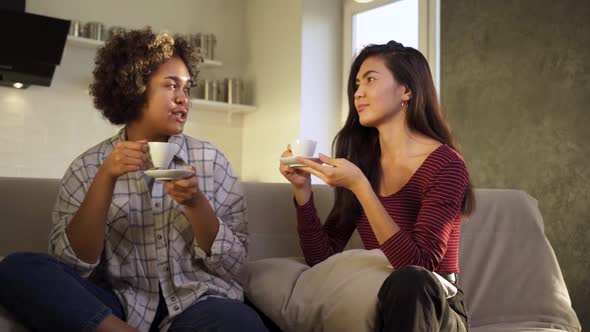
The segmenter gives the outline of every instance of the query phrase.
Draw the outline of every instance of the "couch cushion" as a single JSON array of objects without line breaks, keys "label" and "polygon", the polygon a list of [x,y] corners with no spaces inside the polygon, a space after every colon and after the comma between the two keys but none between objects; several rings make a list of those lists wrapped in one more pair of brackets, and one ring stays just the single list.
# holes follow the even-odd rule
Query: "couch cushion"
[{"label": "couch cushion", "polygon": [[[243,184],[246,201],[248,218],[248,227],[250,235],[249,259],[254,260],[271,257],[279,257],[302,256],[296,226],[296,212],[293,203],[293,195],[291,186],[283,183],[267,183],[245,182]],[[332,206],[333,189],[325,185],[314,185],[313,189],[320,216],[326,216]]]},{"label": "couch cushion", "polygon": [[460,266],[461,272],[460,283],[465,293],[465,302],[470,315],[471,327],[483,327],[495,324],[504,324],[538,322],[539,326],[579,332],[581,327],[573,310],[557,259],[543,231],[543,221],[535,199],[522,191],[505,190],[477,189],[476,193],[477,205],[474,215],[464,221],[460,246]]}]

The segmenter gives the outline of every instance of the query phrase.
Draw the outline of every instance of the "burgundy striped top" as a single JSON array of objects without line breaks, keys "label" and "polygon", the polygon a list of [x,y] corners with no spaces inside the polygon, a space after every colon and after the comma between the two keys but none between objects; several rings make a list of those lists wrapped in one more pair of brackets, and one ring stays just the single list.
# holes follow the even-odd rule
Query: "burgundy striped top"
[{"label": "burgundy striped top", "polygon": [[421,266],[429,270],[444,273],[459,272],[458,259],[462,202],[469,180],[467,169],[463,159],[459,154],[447,145],[442,145],[430,154],[405,185],[396,193],[386,197],[378,196],[383,205],[400,230],[380,246],[363,211],[355,224],[340,224],[331,212],[323,226],[320,221],[312,198],[303,206],[296,206],[298,223],[298,230],[302,249],[308,264],[314,265],[343,250],[356,228],[367,250],[380,248],[384,253],[394,268],[409,265]]}]

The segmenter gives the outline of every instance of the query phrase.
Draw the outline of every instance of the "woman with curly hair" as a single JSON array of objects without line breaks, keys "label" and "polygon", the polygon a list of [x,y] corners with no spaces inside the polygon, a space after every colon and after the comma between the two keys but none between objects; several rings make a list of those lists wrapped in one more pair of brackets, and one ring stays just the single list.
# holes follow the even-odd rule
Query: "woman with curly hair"
[{"label": "woman with curly hair", "polygon": [[[90,90],[95,105],[113,125],[125,125],[116,135],[94,146],[74,160],[63,178],[53,214],[53,224],[49,241],[49,255],[32,253],[14,253],[0,262],[0,304],[26,326],[37,331],[156,331],[160,329],[174,331],[266,331],[257,313],[243,303],[243,292],[235,277],[246,258],[248,242],[244,200],[240,184],[225,156],[211,144],[182,134],[190,108],[189,90],[197,78],[198,53],[181,38],[175,40],[166,34],[156,34],[148,28],[115,35],[97,54],[94,81]],[[176,152],[169,168],[189,168],[193,173],[187,178],[170,181],[156,181],[143,173],[149,162],[148,142],[171,142]]]},{"label": "woman with curly hair", "polygon": [[[462,292],[457,286],[460,228],[462,215],[468,215],[474,207],[475,202],[465,162],[457,150],[449,128],[439,107],[435,89],[427,61],[418,50],[391,41],[382,45],[369,45],[362,50],[352,64],[348,84],[349,113],[346,122],[334,140],[335,158],[319,155],[322,165],[300,157],[296,159],[306,166],[295,169],[282,164],[280,171],[292,185],[295,198],[299,236],[303,252],[308,263],[314,265],[343,250],[355,230],[357,230],[366,249],[380,249],[395,269],[382,285],[375,300],[378,312],[376,331],[466,331],[468,327]],[[315,175],[335,188],[335,200],[333,208],[325,223],[320,222],[315,207],[311,188],[310,173]],[[293,153],[288,147],[282,156],[289,156]]]}]

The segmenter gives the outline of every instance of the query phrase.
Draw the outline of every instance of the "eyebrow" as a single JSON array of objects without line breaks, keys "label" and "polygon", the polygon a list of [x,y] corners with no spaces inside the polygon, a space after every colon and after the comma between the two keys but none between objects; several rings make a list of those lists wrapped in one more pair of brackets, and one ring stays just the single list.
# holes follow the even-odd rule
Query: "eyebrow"
[{"label": "eyebrow", "polygon": [[[364,78],[370,74],[374,73],[378,74],[378,72],[374,70],[370,70],[366,72],[362,75],[361,79],[362,78]],[[358,81],[358,77],[356,80]]]},{"label": "eyebrow", "polygon": [[[169,79],[174,81],[178,83],[182,83],[182,81],[184,80],[177,76],[168,76],[163,79]],[[192,79],[191,81],[190,79],[186,81],[187,82],[185,83],[190,85],[192,83]]]}]

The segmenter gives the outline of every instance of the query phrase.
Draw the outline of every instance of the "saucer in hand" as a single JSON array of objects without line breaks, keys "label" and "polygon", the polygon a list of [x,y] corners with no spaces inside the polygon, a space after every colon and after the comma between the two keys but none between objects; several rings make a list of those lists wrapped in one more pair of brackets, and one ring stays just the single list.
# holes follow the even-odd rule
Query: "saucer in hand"
[{"label": "saucer in hand", "polygon": [[[287,157],[281,157],[280,160],[281,163],[289,166],[290,167],[305,167],[306,165],[300,163],[296,160],[297,156],[289,156]],[[301,156],[301,157],[312,161],[317,163],[322,164],[320,158],[310,157]]]},{"label": "saucer in hand", "polygon": [[150,169],[144,171],[145,174],[159,181],[164,181],[175,180],[189,177],[194,174],[194,170],[184,169]]}]

